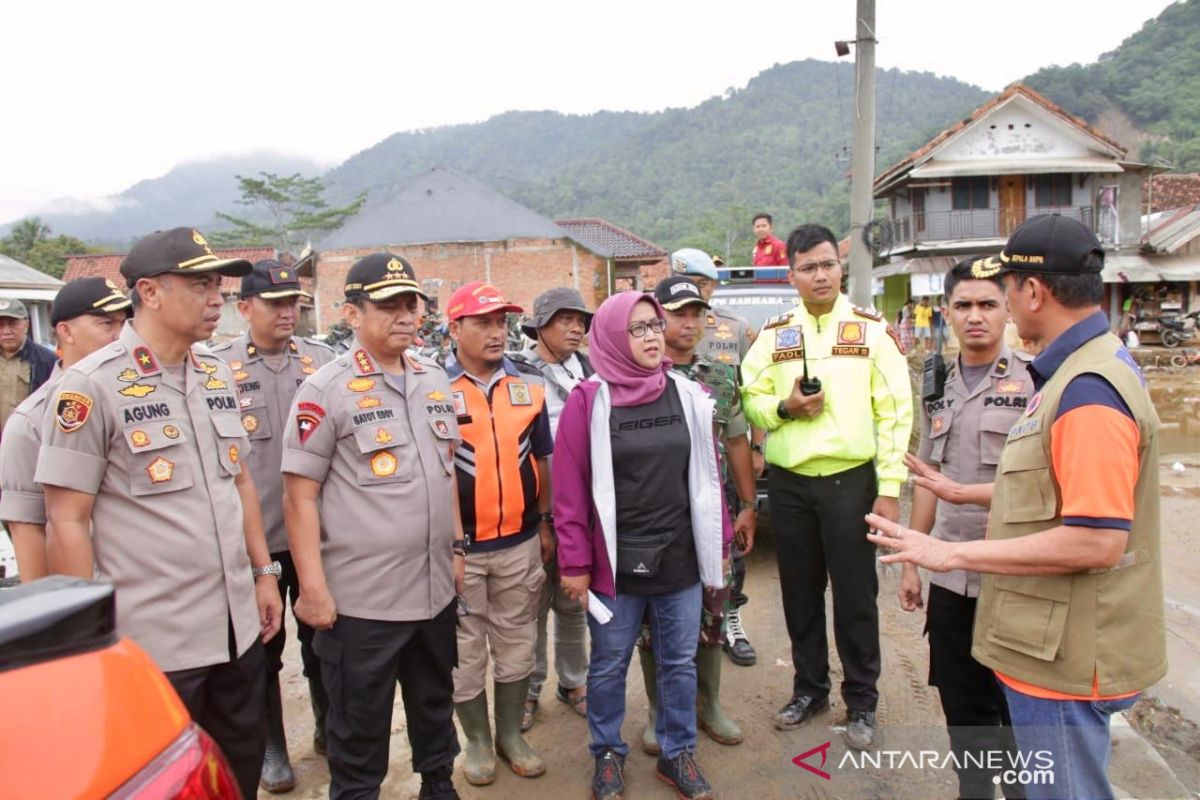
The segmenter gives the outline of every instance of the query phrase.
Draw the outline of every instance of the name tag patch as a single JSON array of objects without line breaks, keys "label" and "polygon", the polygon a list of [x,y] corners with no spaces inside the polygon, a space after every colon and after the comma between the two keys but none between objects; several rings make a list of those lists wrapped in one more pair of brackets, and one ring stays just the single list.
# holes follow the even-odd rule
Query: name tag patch
[{"label": "name tag patch", "polygon": [[529,406],[533,404],[532,398],[527,384],[522,382],[508,383],[508,392],[511,405],[516,406]]}]

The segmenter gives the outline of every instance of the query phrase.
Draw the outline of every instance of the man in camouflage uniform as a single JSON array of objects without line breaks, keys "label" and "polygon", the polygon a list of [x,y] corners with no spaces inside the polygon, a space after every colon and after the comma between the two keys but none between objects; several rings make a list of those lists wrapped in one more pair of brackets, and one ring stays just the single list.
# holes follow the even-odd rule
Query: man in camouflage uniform
[{"label": "man in camouflage uniform", "polygon": [[[242,278],[237,308],[250,329],[235,340],[212,350],[230,365],[237,383],[242,425],[253,446],[246,460],[256,480],[265,533],[272,560],[281,564],[279,588],[284,600],[290,592],[293,607],[298,599],[299,586],[288,544],[282,505],[283,478],[280,469],[283,450],[283,433],[294,394],[307,377],[335,357],[332,349],[322,343],[294,336],[302,299],[312,299],[301,287],[295,270],[277,260],[257,261],[252,272]],[[286,639],[281,619],[280,634],[267,643],[267,745],[259,786],[275,794],[290,791],[297,783],[287,753],[279,679]],[[319,662],[312,650],[313,628],[298,622],[297,627],[304,673],[308,680],[315,721],[313,744],[319,754],[325,753],[325,715],[327,703],[321,682]]]},{"label": "man in camouflage uniform", "polygon": [[[719,305],[709,305],[704,314],[702,335],[696,349],[700,357],[730,367],[739,375],[742,361],[757,333],[746,321]],[[734,663],[744,667],[756,664],[756,653],[743,628],[740,618],[740,609],[750,601],[743,591],[746,570],[743,552],[735,540],[733,551],[733,579],[731,591],[731,607],[727,616],[727,631],[724,648]],[[715,260],[700,250],[685,247],[671,255],[672,272],[689,277],[696,285],[704,302],[708,305],[719,283]],[[760,429],[751,427],[751,458],[754,480],[762,475],[765,465],[763,445],[766,434]],[[757,494],[742,495],[726,480],[726,497],[731,509],[739,509],[739,496],[748,498],[753,507]]]},{"label": "man in camouflage uniform", "polygon": [[[725,482],[733,481],[744,501],[734,523],[736,538],[745,553],[753,547],[756,523],[753,499],[755,492],[746,421],[741,412],[736,369],[697,354],[704,316],[710,309],[694,282],[683,276],[671,276],[659,282],[654,295],[667,313],[666,353],[678,371],[709,388],[716,400],[715,423],[718,427],[721,467]],[[731,586],[731,566],[727,561],[725,586],[720,589],[704,588],[702,617],[697,652],[697,725],[718,743],[731,745],[740,743],[744,738],[741,729],[721,708],[719,697],[724,622],[727,617]],[[643,750],[657,755],[659,748],[654,729],[656,676],[648,625],[644,623],[638,649],[650,707],[650,722],[643,734]]]}]

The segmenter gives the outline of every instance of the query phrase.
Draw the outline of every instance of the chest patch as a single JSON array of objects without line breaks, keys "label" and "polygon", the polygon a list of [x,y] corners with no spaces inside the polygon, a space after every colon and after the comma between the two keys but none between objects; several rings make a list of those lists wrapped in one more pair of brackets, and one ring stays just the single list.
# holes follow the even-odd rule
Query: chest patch
[{"label": "chest patch", "polygon": [[528,384],[521,382],[508,383],[507,388],[511,405],[516,406],[531,406],[533,403]]},{"label": "chest patch", "polygon": [[865,343],[866,330],[863,323],[852,321],[844,321],[839,323],[837,339],[838,344],[843,345],[861,345]]}]

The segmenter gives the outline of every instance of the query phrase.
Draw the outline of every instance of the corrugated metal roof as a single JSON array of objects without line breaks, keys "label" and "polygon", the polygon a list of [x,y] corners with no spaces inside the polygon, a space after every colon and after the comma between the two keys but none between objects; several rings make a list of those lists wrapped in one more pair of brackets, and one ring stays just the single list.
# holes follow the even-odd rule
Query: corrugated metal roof
[{"label": "corrugated metal roof", "polygon": [[945,274],[961,259],[956,256],[923,256],[907,259],[899,258],[887,264],[874,268],[872,272],[872,278],[882,278],[907,274]]},{"label": "corrugated metal roof", "polygon": [[1105,283],[1186,282],[1200,280],[1200,255],[1186,255],[1156,254],[1148,255],[1107,253],[1105,260],[1105,267],[1101,274]]},{"label": "corrugated metal roof", "polygon": [[1021,157],[950,161],[940,161],[933,159],[914,169],[909,173],[912,178],[932,178],[978,175],[1073,173],[1119,173],[1124,171],[1116,161],[1099,156],[1044,159]]},{"label": "corrugated metal roof", "polygon": [[1148,246],[1154,251],[1164,253],[1173,253],[1194,239],[1200,232],[1200,204],[1192,208],[1177,208],[1173,214],[1169,213],[1150,230],[1147,241]]},{"label": "corrugated metal roof", "polygon": [[557,219],[556,224],[562,228],[575,240],[593,252],[605,258],[622,259],[658,259],[666,256],[666,251],[629,231],[599,218]]},{"label": "corrugated metal roof", "polygon": [[62,281],[0,253],[0,286],[7,287],[56,290],[63,285]]}]

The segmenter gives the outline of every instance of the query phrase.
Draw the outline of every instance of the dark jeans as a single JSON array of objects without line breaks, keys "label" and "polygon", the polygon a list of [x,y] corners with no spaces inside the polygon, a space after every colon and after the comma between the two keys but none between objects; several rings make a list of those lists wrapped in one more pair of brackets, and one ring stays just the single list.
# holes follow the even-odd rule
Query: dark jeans
[{"label": "dark jeans", "polygon": [[315,632],[313,648],[322,662],[321,673],[329,701],[326,726],[331,800],[378,798],[388,767],[392,714],[396,686],[399,682],[405,709],[414,772],[425,773],[451,763],[460,750],[452,717],[452,670],[457,662],[456,606],[453,601],[432,620],[405,622],[377,621],[339,615],[332,629]]},{"label": "dark jeans", "polygon": [[[961,756],[955,766],[959,782],[959,797],[968,800],[994,797],[996,783],[993,778],[1001,771],[977,767],[989,763],[985,753],[997,751],[1015,752],[1016,746],[1002,689],[991,670],[978,663],[971,655],[973,623],[977,600],[931,584],[928,598],[926,628],[930,649],[930,685],[938,688],[952,749],[958,754],[971,753],[971,759]],[[1003,785],[1004,796],[1010,800],[1026,797],[1024,789],[1011,781]],[[1002,763],[1013,763],[1011,757]]]},{"label": "dark jeans", "polygon": [[835,643],[843,666],[842,696],[848,710],[874,711],[878,701],[877,683],[881,665],[877,601],[878,587],[874,546],[866,540],[867,526],[864,517],[870,511],[878,492],[874,465],[870,462],[828,477],[804,477],[782,468],[768,469],[768,491],[786,625],[792,645],[794,673],[793,696],[826,697],[830,691],[829,667],[824,595],[827,583],[832,582]]},{"label": "dark jeans", "polygon": [[[293,561],[289,550],[271,554],[271,558],[280,562],[282,571],[279,581],[280,598],[286,603],[290,603],[293,610],[299,596],[299,585]],[[309,678],[320,680],[320,663],[312,649],[314,629],[297,619],[297,634],[300,644],[300,651],[304,675]],[[267,660],[268,682],[277,682],[279,673],[282,669],[283,655],[286,642],[285,616],[281,621],[280,631],[265,645]]]},{"label": "dark jeans", "polygon": [[[222,664],[164,673],[193,718],[215,741],[229,762],[244,797],[256,798],[265,750],[266,731],[265,710],[266,667],[263,643],[256,639],[253,645],[242,655]],[[237,652],[230,624],[230,651]]]}]

